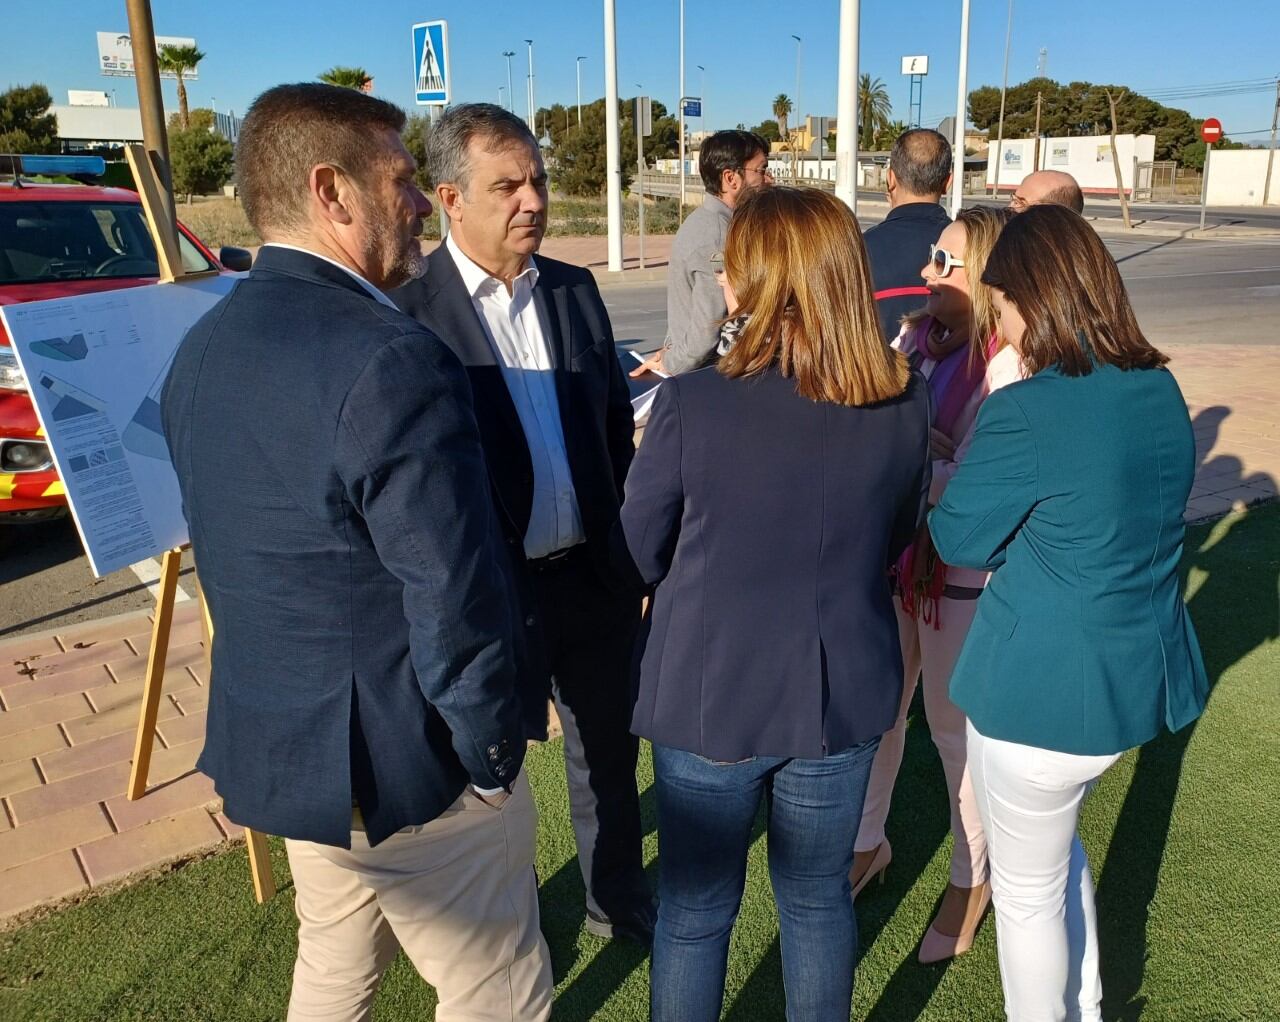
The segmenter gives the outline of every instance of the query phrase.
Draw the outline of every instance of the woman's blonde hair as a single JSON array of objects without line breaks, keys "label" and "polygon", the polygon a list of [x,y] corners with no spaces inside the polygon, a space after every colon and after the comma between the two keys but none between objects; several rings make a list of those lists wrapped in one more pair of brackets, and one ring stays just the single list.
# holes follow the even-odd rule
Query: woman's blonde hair
[{"label": "woman's blonde hair", "polygon": [[[992,289],[981,281],[987,262],[1003,229],[1013,215],[1007,207],[996,208],[978,206],[961,209],[954,222],[964,225],[966,236],[964,254],[952,253],[963,258],[967,278],[970,303],[969,344],[979,358],[984,358],[989,338],[996,332],[998,322],[992,298]],[[903,322],[909,329],[924,319],[924,311],[918,311],[903,317]]]},{"label": "woman's blonde hair", "polygon": [[810,188],[777,187],[751,190],[738,200],[729,228],[724,255],[724,269],[740,303],[734,315],[748,317],[732,348],[719,360],[719,371],[730,377],[751,377],[776,366],[783,375],[795,380],[798,393],[813,400],[858,407],[899,396],[906,388],[909,372],[906,358],[885,344],[875,307],[866,252],[857,221],[848,207],[828,193]]}]

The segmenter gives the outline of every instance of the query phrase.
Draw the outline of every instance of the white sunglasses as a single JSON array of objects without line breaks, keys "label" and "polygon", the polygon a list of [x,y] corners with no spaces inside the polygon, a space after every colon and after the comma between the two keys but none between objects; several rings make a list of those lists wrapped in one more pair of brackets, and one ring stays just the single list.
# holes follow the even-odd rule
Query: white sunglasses
[{"label": "white sunglasses", "polygon": [[937,276],[941,278],[948,276],[953,267],[965,267],[964,260],[956,257],[946,250],[935,245],[931,245],[929,260]]}]

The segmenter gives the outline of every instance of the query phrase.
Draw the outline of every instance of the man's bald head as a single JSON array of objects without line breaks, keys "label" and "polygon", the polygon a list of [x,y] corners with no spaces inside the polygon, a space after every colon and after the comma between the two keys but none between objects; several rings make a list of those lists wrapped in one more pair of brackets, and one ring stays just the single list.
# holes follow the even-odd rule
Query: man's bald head
[{"label": "man's bald head", "polygon": [[1076,180],[1069,173],[1053,170],[1039,170],[1028,175],[1017,188],[1010,202],[1010,207],[1016,214],[1033,205],[1052,204],[1064,206],[1082,215],[1084,208],[1084,197]]}]

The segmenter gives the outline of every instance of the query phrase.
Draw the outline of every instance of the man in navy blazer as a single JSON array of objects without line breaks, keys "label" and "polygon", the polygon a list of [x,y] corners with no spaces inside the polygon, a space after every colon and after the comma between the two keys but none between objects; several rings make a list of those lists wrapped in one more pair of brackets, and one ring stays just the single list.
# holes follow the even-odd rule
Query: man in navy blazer
[{"label": "man in navy blazer", "polygon": [[566,774],[579,861],[586,889],[587,928],[594,934],[650,941],[655,916],[641,858],[642,833],[635,774],[639,742],[630,732],[630,660],[640,613],[640,579],[619,573],[609,552],[633,450],[634,414],[615,348],[611,325],[593,276],[586,270],[535,254],[546,226],[547,175],[535,140],[522,120],[493,104],[465,104],[451,108],[433,127],[427,141],[427,168],[451,227],[448,239],[429,257],[426,278],[409,282],[392,296],[401,308],[444,339],[467,367],[495,503],[519,591],[529,680],[539,714],[553,694],[564,733]]},{"label": "man in navy blazer", "polygon": [[257,99],[243,123],[236,168],[246,213],[266,242],[247,278],[192,328],[180,346],[162,396],[163,419],[202,584],[216,629],[206,741],[199,766],[212,777],[232,821],[286,838],[301,928],[289,1018],[365,1019],[381,974],[400,946],[439,994],[441,1014],[498,1019],[545,1019],[551,998],[549,957],[540,933],[533,861],[536,815],[522,765],[525,744],[517,694],[510,598],[466,374],[445,343],[396,309],[383,292],[424,269],[416,238],[432,206],[413,183],[414,163],[399,137],[405,116],[397,107],[350,90],[307,84],[272,88]]}]

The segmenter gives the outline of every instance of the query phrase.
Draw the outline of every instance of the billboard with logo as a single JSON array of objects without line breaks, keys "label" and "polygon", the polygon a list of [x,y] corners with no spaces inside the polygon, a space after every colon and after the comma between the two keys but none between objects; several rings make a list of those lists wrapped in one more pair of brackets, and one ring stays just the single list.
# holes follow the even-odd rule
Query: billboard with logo
[{"label": "billboard with logo", "polygon": [[[133,54],[129,33],[97,32],[99,59],[99,70],[102,75],[134,77]],[[196,47],[195,38],[179,37],[155,36],[157,51],[162,47],[168,45],[183,47]],[[184,72],[183,79],[188,82],[198,80],[197,70],[193,68]],[[176,78],[175,74],[161,70],[161,77]]]}]

